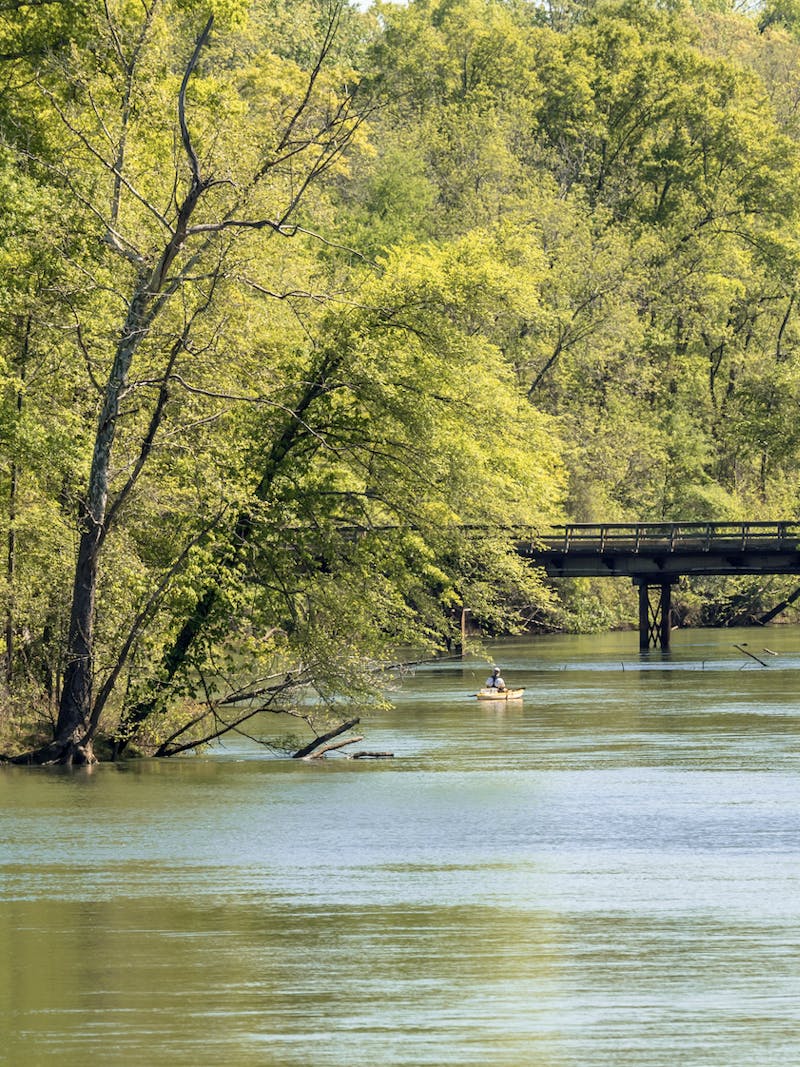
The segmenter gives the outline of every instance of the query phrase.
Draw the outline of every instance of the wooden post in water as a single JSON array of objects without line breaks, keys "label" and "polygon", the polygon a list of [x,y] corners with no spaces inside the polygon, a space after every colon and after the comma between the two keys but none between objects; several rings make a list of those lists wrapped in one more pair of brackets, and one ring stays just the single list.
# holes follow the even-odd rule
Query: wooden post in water
[{"label": "wooden post in water", "polygon": [[[467,621],[470,609],[462,606],[460,610],[460,635],[458,639],[451,637],[446,638],[446,645],[449,655],[464,657],[466,653],[467,638],[468,632],[468,625]],[[451,618],[455,618],[458,609],[453,609],[451,613]]]},{"label": "wooden post in water", "polygon": [[665,582],[661,584],[660,601],[660,647],[663,652],[668,652],[670,649],[672,625],[671,592],[672,582]]}]

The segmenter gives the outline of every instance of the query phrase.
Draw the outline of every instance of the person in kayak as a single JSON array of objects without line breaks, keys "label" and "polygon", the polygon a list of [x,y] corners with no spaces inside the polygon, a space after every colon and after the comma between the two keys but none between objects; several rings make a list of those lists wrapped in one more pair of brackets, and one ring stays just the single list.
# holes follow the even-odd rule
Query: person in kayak
[{"label": "person in kayak", "polygon": [[486,679],[485,688],[496,689],[499,691],[505,691],[507,687],[502,677],[501,677],[499,668],[494,666],[490,677]]}]

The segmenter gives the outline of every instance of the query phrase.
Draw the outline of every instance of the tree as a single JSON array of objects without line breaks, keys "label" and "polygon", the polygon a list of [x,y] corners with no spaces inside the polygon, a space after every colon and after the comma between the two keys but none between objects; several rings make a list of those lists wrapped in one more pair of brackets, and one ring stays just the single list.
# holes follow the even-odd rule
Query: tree
[{"label": "tree", "polygon": [[[24,105],[37,114],[39,145],[27,155],[30,174],[70,206],[70,241],[52,289],[71,331],[59,343],[70,369],[85,489],[79,493],[77,559],[65,646],[65,671],[53,740],[20,758],[36,761],[90,762],[98,730],[119,720],[117,751],[135,736],[163,755],[240,725],[260,708],[289,707],[312,688],[325,704],[378,697],[374,665],[402,640],[441,644],[451,635],[453,606],[470,596],[487,618],[514,615],[499,606],[505,589],[516,588],[520,610],[547,593],[521,566],[499,524],[529,523],[552,507],[560,492],[557,453],[543,419],[518,403],[513,373],[482,327],[478,309],[517,298],[481,238],[440,250],[413,245],[370,263],[335,240],[334,201],[365,148],[367,97],[359,104],[358,75],[338,48],[345,7],[291,9],[227,3],[190,44],[191,8],[163,0],[144,8],[123,2],[90,8],[93,47],[50,52]],[[297,40],[264,40],[282,17],[318,36],[316,53]],[[358,52],[355,14],[343,45]],[[486,589],[478,571],[491,562],[496,581]],[[329,239],[316,233],[312,218],[327,224]]]},{"label": "tree", "polygon": [[[37,161],[69,195],[85,237],[102,240],[102,252],[75,265],[88,277],[102,308],[103,333],[117,335],[105,370],[93,367],[95,344],[83,333],[91,377],[101,395],[87,488],[80,505],[80,535],[67,645],[67,662],[54,740],[36,759],[92,760],[91,742],[107,695],[125,658],[125,646],[98,695],[94,694],[95,624],[101,560],[108,538],[138,486],[164,421],[171,386],[199,339],[201,321],[215,315],[239,237],[246,234],[290,238],[302,230],[293,220],[309,187],[337,162],[358,129],[360,118],[352,111],[352,94],[336,89],[335,76],[324,71],[343,9],[332,4],[316,61],[307,72],[267,54],[250,55],[220,78],[202,65],[211,46],[213,14],[202,29],[180,75],[162,49],[167,28],[186,23],[179,5],[153,3],[145,9],[122,3],[113,10],[108,4],[93,14],[101,46],[69,59],[54,53],[38,79],[42,100],[52,117],[50,155]],[[156,391],[147,419],[122,444],[120,427],[145,387]],[[215,128],[215,118],[235,102],[240,107],[238,151]],[[112,486],[114,457],[124,447],[131,466],[118,488]],[[124,311],[116,328],[106,294],[113,290]],[[166,123],[165,100],[172,96],[176,121]],[[198,99],[193,130],[190,115],[193,88]],[[141,619],[128,636],[133,641]]]},{"label": "tree", "polygon": [[448,609],[468,603],[479,618],[511,620],[514,609],[500,607],[513,589],[526,607],[549,600],[541,582],[514,553],[512,524],[534,524],[556,507],[561,487],[559,453],[548,424],[517,397],[510,366],[485,334],[474,326],[518,295],[493,242],[473,238],[442,248],[414,246],[389,253],[376,274],[361,281],[358,305],[327,312],[320,324],[305,382],[278,427],[254,426],[251,464],[262,472],[244,512],[238,516],[228,550],[163,655],[160,672],[126,714],[120,745],[130,731],[161,729],[169,697],[190,675],[215,678],[205,689],[225,696],[207,702],[206,715],[245,699],[215,673],[208,642],[230,626],[230,596],[247,596],[249,622],[259,632],[274,633],[302,667],[259,690],[260,703],[247,705],[237,723],[283,700],[310,679],[327,701],[375,699],[375,664],[386,660],[398,645],[440,645],[453,635]]}]

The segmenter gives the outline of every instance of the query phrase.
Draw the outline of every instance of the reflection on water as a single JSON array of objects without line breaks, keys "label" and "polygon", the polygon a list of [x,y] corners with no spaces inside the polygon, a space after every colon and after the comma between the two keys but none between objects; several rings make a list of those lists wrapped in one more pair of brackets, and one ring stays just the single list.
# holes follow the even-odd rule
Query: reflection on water
[{"label": "reflection on water", "polygon": [[[367,724],[369,747],[394,750],[396,760],[378,763],[333,758],[321,765],[274,759],[243,740],[202,758],[64,773],[7,769],[0,773],[0,1064],[77,1066],[92,1058],[105,1065],[398,1065],[481,1064],[515,1067],[796,1065],[800,1060],[800,707],[800,631],[680,632],[672,656],[636,656],[633,635],[508,641],[492,647],[507,680],[527,686],[524,704],[499,708],[470,698],[485,675],[485,662],[445,663],[416,670],[397,695],[397,709]],[[776,656],[763,669],[732,646],[745,640],[758,655],[766,637]]]}]

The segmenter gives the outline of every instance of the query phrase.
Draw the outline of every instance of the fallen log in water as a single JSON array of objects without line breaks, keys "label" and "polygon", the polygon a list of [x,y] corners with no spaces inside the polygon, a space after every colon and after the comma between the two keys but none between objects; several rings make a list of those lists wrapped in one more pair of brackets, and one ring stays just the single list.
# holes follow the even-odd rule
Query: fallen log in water
[{"label": "fallen log in water", "polygon": [[311,742],[293,754],[293,759],[301,759],[307,756],[320,746],[351,728],[359,722],[361,718],[357,717],[339,725],[327,733],[317,737]]},{"label": "fallen log in water", "polygon": [[309,760],[322,758],[327,752],[341,748],[351,744],[360,742],[364,740],[364,736],[357,736],[351,738],[345,739],[325,746],[316,751],[313,751],[302,758],[305,760]]}]

